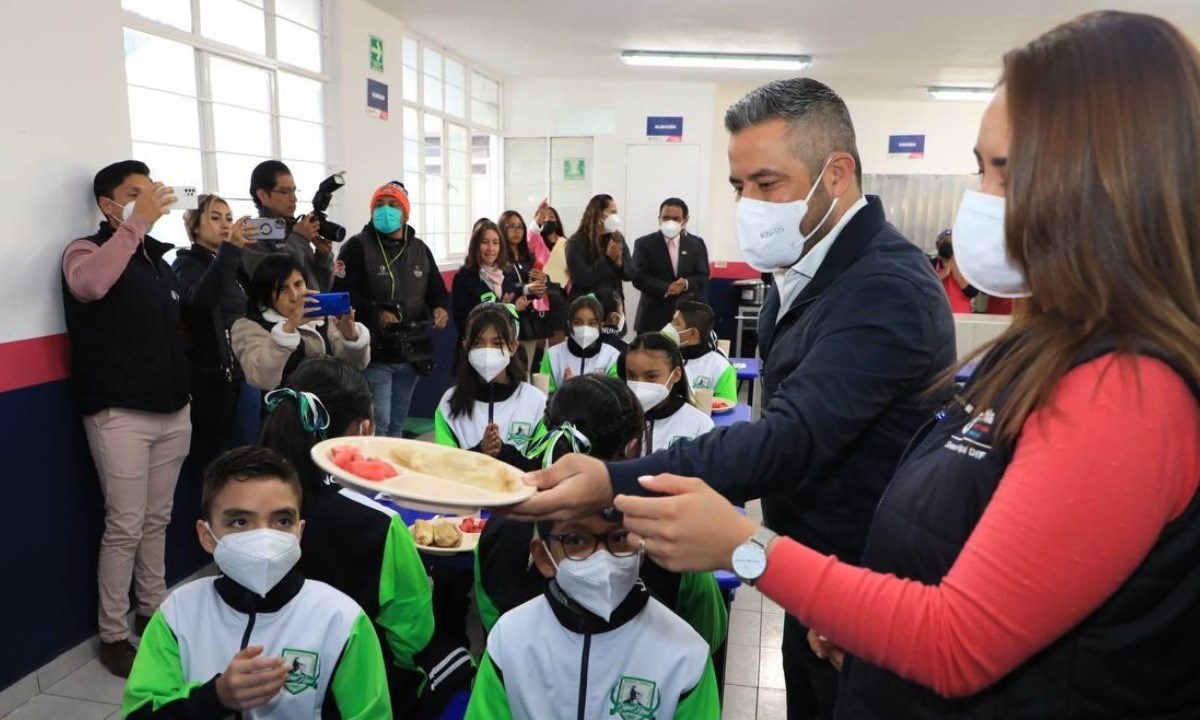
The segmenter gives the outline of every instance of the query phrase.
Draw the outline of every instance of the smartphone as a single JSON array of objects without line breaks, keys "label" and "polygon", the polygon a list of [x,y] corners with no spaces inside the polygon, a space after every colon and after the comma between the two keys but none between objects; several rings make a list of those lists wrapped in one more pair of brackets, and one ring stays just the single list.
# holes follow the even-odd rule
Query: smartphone
[{"label": "smartphone", "polygon": [[282,241],[286,238],[287,232],[285,219],[280,218],[251,218],[246,221],[246,228],[256,228],[257,232],[252,239],[255,240],[265,240]]},{"label": "smartphone", "polygon": [[307,312],[304,317],[342,316],[350,313],[351,305],[349,293],[345,292],[334,292],[330,293],[319,293],[308,297],[317,301],[318,305]]},{"label": "smartphone", "polygon": [[172,210],[191,210],[198,209],[198,202],[197,189],[192,186],[169,186],[171,193],[177,200],[168,207]]}]

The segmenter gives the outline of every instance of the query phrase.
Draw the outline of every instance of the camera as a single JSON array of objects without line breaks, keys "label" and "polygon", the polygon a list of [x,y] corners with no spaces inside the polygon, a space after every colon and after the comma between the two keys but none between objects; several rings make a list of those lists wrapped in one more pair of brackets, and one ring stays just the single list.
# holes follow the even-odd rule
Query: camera
[{"label": "camera", "polygon": [[405,318],[399,306],[392,304],[379,304],[379,309],[391,311],[399,317],[400,321],[380,328],[379,349],[388,362],[405,362],[411,364],[419,375],[428,376],[433,373],[436,365],[436,356],[432,340],[426,332],[432,325],[431,321],[413,321]]},{"label": "camera", "polygon": [[329,220],[326,213],[334,193],[344,185],[344,173],[336,173],[324,179],[320,184],[312,200],[313,214],[320,221],[319,234],[326,239],[336,242],[343,242],[347,230],[342,226]]}]

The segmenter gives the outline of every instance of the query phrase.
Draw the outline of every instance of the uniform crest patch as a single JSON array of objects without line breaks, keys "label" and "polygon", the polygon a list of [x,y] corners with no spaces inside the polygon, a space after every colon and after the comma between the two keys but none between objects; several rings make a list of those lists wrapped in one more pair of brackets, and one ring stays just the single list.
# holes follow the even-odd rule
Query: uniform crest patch
[{"label": "uniform crest patch", "polygon": [[623,720],[655,720],[661,701],[661,695],[654,681],[623,675],[614,685],[610,692],[610,701],[612,705],[609,712],[610,716],[618,716]]},{"label": "uniform crest patch", "polygon": [[310,651],[285,648],[281,654],[282,660],[292,669],[284,682],[284,689],[293,695],[297,695],[309,688],[315,689],[320,675],[319,653]]}]

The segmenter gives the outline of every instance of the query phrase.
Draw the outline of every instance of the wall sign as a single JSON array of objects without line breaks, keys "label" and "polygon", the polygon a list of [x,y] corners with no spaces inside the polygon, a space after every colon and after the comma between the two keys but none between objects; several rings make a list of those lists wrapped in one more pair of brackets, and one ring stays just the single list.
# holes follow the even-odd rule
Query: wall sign
[{"label": "wall sign", "polygon": [[683,135],[683,116],[648,116],[646,126],[647,139],[670,142],[681,142]]},{"label": "wall sign", "polygon": [[925,141],[925,135],[889,135],[888,153],[891,158],[908,159],[920,159],[924,157]]},{"label": "wall sign", "polygon": [[565,158],[563,161],[563,181],[582,181],[586,180],[586,158]]},{"label": "wall sign", "polygon": [[384,72],[384,53],[383,40],[373,35],[370,38],[370,69],[376,72]]},{"label": "wall sign", "polygon": [[375,117],[383,120],[387,120],[389,115],[388,108],[388,85],[384,83],[371,79],[367,79],[367,112],[368,116]]}]

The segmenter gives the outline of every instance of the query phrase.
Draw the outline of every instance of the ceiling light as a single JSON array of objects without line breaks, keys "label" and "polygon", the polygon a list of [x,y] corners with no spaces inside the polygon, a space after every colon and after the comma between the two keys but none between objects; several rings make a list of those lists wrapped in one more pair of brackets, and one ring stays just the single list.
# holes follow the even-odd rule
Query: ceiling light
[{"label": "ceiling light", "polygon": [[994,95],[994,88],[968,87],[928,87],[928,94],[934,99],[939,100],[962,101],[989,101]]},{"label": "ceiling light", "polygon": [[812,63],[811,57],[803,55],[781,55],[757,54],[667,52],[651,51],[623,51],[620,58],[625,64],[639,66],[767,70],[797,70],[809,67]]}]

